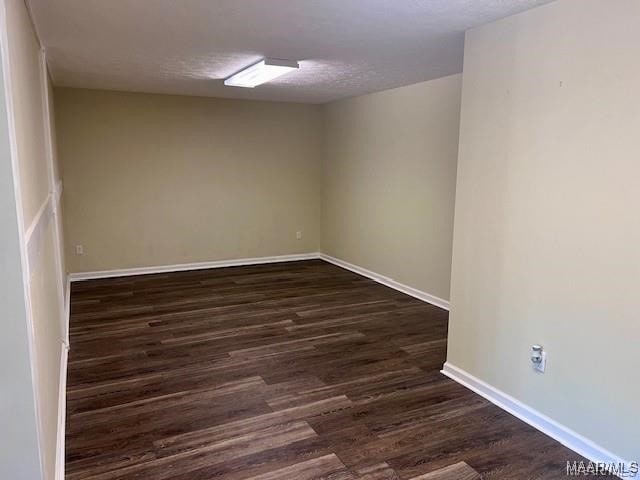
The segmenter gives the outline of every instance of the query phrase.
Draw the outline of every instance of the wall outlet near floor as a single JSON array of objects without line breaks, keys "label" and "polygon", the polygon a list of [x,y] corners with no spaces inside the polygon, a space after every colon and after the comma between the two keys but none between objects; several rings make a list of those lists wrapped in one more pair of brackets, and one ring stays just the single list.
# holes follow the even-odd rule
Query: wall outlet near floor
[{"label": "wall outlet near floor", "polygon": [[298,240],[302,239],[302,231],[297,231],[296,234],[296,239]]},{"label": "wall outlet near floor", "polygon": [[84,254],[84,250],[83,245],[76,245],[75,248],[75,254],[78,255],[82,255]]},{"label": "wall outlet near floor", "polygon": [[534,370],[541,373],[544,373],[546,369],[546,352],[541,345],[532,345],[531,350],[531,354],[530,359]]}]

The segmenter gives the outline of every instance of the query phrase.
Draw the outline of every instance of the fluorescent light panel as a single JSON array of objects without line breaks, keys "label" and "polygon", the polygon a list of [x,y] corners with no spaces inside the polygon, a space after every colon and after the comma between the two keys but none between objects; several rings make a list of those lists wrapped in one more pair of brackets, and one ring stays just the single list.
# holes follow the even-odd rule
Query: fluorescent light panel
[{"label": "fluorescent light panel", "polygon": [[261,84],[268,82],[289,72],[299,68],[298,62],[294,61],[277,59],[264,59],[240,71],[223,81],[225,85],[238,87],[253,88]]}]

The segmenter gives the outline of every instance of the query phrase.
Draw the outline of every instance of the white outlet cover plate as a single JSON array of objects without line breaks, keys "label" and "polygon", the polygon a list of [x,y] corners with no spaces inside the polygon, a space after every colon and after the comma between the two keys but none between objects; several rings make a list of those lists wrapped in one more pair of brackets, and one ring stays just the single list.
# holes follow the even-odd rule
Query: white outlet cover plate
[{"label": "white outlet cover plate", "polygon": [[544,351],[542,352],[541,353],[541,362],[537,364],[533,364],[533,369],[541,373],[544,373],[546,369],[546,352]]}]

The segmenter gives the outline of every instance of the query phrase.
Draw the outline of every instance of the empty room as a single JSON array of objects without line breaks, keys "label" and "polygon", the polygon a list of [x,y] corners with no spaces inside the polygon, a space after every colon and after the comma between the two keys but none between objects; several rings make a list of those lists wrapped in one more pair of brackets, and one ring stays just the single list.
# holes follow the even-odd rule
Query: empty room
[{"label": "empty room", "polygon": [[640,0],[0,0],[0,305],[0,480],[435,480],[609,478],[640,478],[640,94]]}]

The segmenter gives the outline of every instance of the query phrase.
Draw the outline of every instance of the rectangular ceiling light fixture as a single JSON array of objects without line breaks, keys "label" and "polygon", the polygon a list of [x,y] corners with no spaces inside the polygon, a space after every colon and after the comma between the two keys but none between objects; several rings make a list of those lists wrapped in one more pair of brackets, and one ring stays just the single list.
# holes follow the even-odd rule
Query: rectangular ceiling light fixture
[{"label": "rectangular ceiling light fixture", "polygon": [[266,58],[242,70],[231,76],[224,81],[224,85],[238,87],[253,88],[259,85],[270,81],[293,70],[298,69],[299,65],[297,61],[284,60],[280,59],[270,59]]}]

